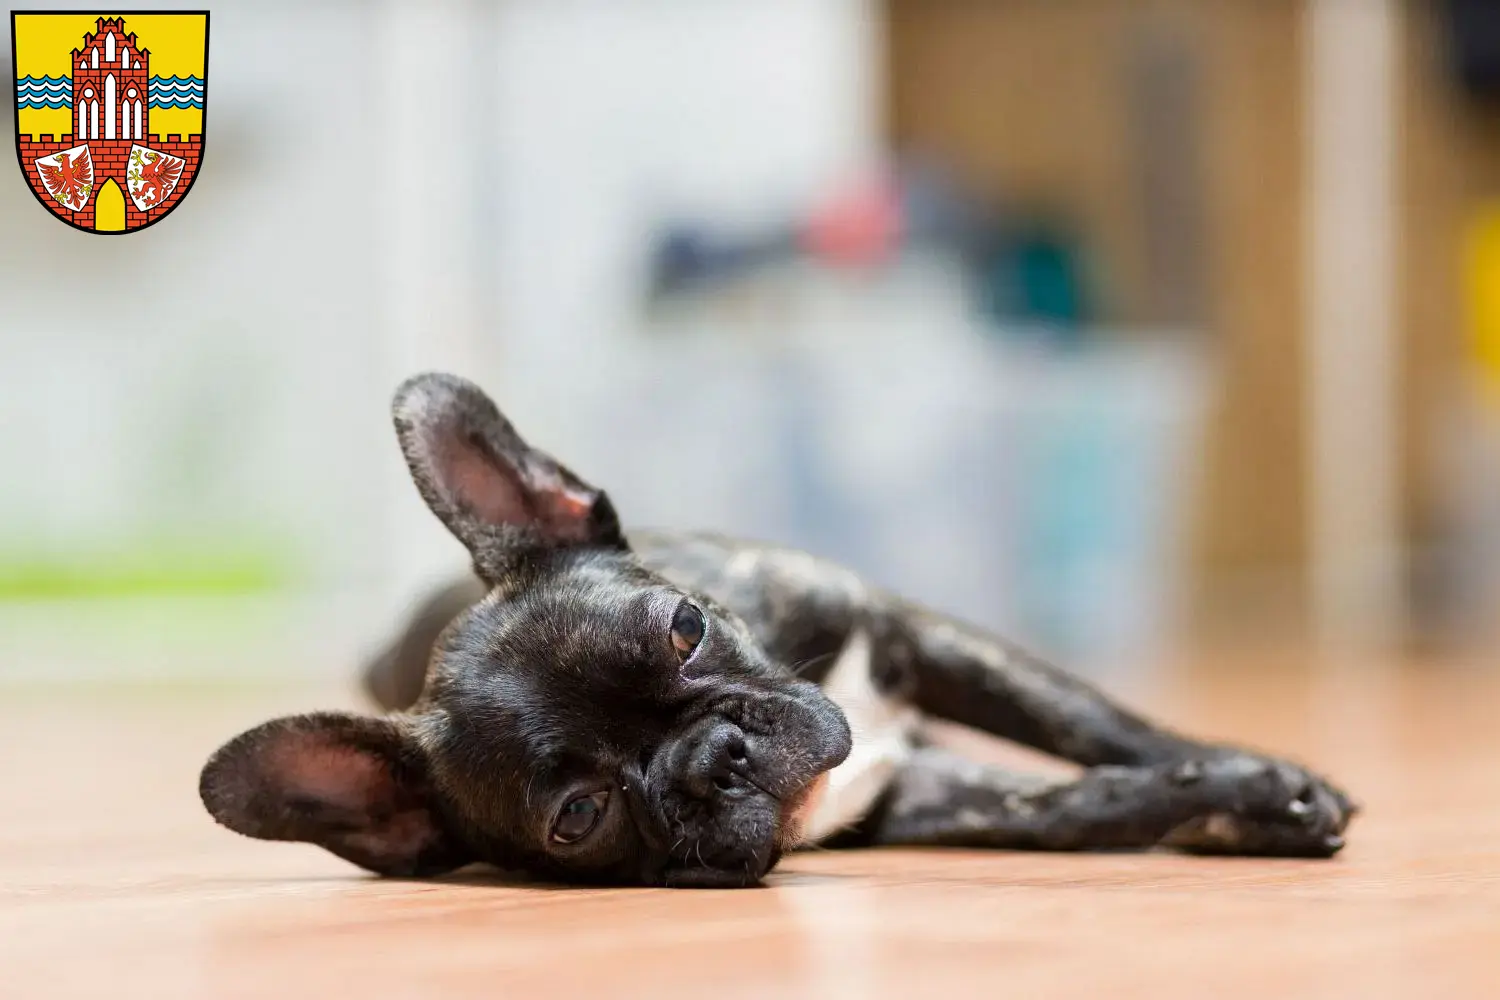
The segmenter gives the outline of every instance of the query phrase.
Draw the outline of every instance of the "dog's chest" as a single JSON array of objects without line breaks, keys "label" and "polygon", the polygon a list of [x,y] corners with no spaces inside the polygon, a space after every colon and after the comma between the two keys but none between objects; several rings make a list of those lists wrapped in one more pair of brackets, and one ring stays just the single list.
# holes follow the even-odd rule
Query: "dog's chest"
[{"label": "dog's chest", "polygon": [[906,700],[881,691],[872,674],[872,638],[863,628],[854,629],[822,685],[825,694],[846,714],[853,736],[853,748],[847,760],[830,773],[824,793],[812,811],[804,829],[804,839],[816,844],[864,817],[913,751],[913,740],[920,718],[918,711]]}]

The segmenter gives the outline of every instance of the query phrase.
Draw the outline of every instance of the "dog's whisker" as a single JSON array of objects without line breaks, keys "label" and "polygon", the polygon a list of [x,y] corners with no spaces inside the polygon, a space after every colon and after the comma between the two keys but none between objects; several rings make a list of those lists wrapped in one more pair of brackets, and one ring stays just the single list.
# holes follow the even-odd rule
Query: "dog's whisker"
[{"label": "dog's whisker", "polygon": [[807,671],[832,659],[837,655],[837,650],[804,659],[797,663],[792,664],[789,668],[792,674],[799,677]]}]

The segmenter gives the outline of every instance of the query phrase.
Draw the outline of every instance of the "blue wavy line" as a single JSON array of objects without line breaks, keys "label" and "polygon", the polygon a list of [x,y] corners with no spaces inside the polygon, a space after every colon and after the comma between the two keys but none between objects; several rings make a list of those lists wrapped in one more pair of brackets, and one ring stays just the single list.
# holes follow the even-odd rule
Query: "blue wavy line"
[{"label": "blue wavy line", "polygon": [[17,79],[16,95],[17,107],[21,109],[56,109],[72,107],[71,78],[61,78],[25,76]]},{"label": "blue wavy line", "polygon": [[[148,107],[155,109],[201,109],[204,105],[204,79],[194,76],[151,77],[147,87]],[[67,77],[17,77],[17,107],[31,109],[57,109],[73,107],[72,80]]]}]

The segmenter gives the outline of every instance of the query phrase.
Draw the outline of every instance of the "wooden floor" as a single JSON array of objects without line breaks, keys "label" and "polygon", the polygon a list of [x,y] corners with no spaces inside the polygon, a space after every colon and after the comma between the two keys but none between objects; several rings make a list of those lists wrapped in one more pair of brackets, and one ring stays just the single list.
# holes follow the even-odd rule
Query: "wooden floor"
[{"label": "wooden floor", "polygon": [[960,852],[811,853],[787,860],[766,889],[742,891],[585,891],[513,886],[482,874],[440,882],[381,882],[307,846],[254,843],[214,827],[195,800],[196,769],[218,741],[273,713],[349,702],[328,692],[51,694],[6,691],[0,742],[0,996],[9,997],[608,997],[1068,997],[1500,997],[1500,670],[1349,668],[1314,674],[1253,662],[1219,675],[1134,692],[1136,702],[1201,732],[1275,745],[1315,762],[1347,785],[1366,805],[1344,854],[1329,862],[1210,860],[1164,855],[1061,856]]}]

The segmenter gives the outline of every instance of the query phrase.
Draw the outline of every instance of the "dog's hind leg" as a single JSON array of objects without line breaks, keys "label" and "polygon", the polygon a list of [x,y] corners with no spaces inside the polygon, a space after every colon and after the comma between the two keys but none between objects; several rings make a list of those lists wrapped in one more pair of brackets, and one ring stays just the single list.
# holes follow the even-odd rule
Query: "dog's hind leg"
[{"label": "dog's hind leg", "polygon": [[365,690],[383,710],[395,711],[409,708],[422,696],[428,665],[436,641],[443,631],[457,616],[484,597],[485,588],[477,578],[466,578],[448,585],[432,594],[413,611],[401,631],[365,665],[362,676]]},{"label": "dog's hind leg", "polygon": [[1309,857],[1329,857],[1343,846],[1342,832],[1349,816],[1336,803],[1319,801],[1331,793],[1297,767],[1255,756],[1220,756],[1143,766],[1097,766],[1074,778],[1046,779],[979,764],[936,748],[923,748],[905,765],[873,813],[831,845],[932,845],[1065,851],[1175,847],[1196,852]]}]

